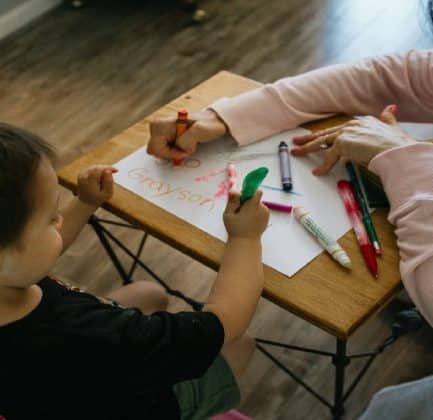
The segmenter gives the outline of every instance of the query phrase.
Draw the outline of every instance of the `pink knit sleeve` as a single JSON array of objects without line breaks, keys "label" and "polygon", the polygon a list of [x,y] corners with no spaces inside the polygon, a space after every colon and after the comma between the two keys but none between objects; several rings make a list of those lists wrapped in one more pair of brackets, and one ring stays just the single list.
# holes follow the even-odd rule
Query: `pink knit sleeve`
[{"label": "pink knit sleeve", "polygon": [[362,61],[357,63],[329,66],[293,77],[288,77],[232,98],[222,98],[209,106],[225,121],[232,135],[239,144],[248,144],[273,134],[296,127],[303,123],[341,113],[352,115],[379,115],[385,106],[391,104],[398,104],[398,118],[405,121],[422,122],[433,122],[433,50],[413,50],[403,54],[387,55]]},{"label": "pink knit sleeve", "polygon": [[369,169],[380,176],[391,205],[388,220],[396,226],[395,232],[400,253],[400,269],[403,283],[410,296],[426,319],[433,327],[433,144],[427,143],[418,143],[413,145],[405,146],[389,150],[378,155],[370,162]]}]

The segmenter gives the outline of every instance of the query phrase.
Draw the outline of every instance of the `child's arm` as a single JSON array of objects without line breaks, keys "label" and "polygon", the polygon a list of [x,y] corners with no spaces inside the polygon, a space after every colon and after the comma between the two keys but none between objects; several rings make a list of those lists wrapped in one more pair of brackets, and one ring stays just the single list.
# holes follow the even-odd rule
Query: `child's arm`
[{"label": "child's arm", "polygon": [[247,201],[240,209],[239,195],[231,194],[224,216],[224,220],[229,236],[225,249],[223,259],[216,280],[203,310],[212,312],[217,315],[224,327],[225,337],[225,342],[231,341],[243,335],[250,323],[262,291],[264,279],[261,248],[261,235],[268,223],[268,211],[260,202],[261,192],[258,192],[252,199]]},{"label": "child's arm", "polygon": [[60,231],[63,241],[63,252],[69,247],[78,235],[90,217],[102,203],[110,199],[113,193],[113,180],[112,173],[117,172],[114,167],[106,165],[94,165],[78,174],[78,185],[77,196],[70,199],[64,207],[58,212],[64,217],[64,222]]}]

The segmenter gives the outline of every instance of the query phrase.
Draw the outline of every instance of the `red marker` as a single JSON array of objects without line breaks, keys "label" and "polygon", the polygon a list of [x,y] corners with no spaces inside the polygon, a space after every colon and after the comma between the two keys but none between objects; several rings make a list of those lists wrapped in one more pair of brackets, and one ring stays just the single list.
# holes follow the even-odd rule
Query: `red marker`
[{"label": "red marker", "polygon": [[339,192],[343,201],[348,215],[351,221],[358,242],[365,261],[371,273],[377,278],[378,276],[378,271],[375,251],[361,218],[360,209],[354,195],[350,182],[341,179],[337,184]]},{"label": "red marker", "polygon": [[[183,109],[182,109],[178,111],[178,116],[176,122],[176,139],[179,137],[187,130],[188,126],[188,114],[187,110]],[[173,159],[173,162],[174,166],[180,166],[183,161],[182,157],[181,159]]]}]

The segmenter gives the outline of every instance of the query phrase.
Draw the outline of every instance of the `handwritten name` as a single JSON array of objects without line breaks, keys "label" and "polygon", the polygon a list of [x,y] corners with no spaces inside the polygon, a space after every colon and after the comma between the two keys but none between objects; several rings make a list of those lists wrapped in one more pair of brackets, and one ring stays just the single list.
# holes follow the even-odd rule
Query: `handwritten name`
[{"label": "handwritten name", "polygon": [[215,204],[213,198],[206,197],[199,193],[195,193],[183,187],[172,186],[164,181],[156,179],[149,175],[147,168],[134,168],[128,172],[128,177],[131,179],[136,180],[140,183],[145,185],[152,191],[156,193],[151,196],[155,198],[158,197],[169,196],[174,199],[183,201],[205,207],[210,213],[213,209]]}]

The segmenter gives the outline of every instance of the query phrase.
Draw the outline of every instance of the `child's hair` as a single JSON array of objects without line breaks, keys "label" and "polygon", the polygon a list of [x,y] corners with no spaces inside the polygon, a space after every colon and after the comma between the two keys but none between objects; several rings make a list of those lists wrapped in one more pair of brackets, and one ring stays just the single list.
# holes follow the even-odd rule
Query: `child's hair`
[{"label": "child's hair", "polygon": [[15,244],[18,240],[24,228],[33,209],[33,198],[31,194],[32,181],[41,160],[44,156],[54,163],[56,156],[54,148],[37,136],[23,129],[0,122],[0,247],[6,247]]}]

